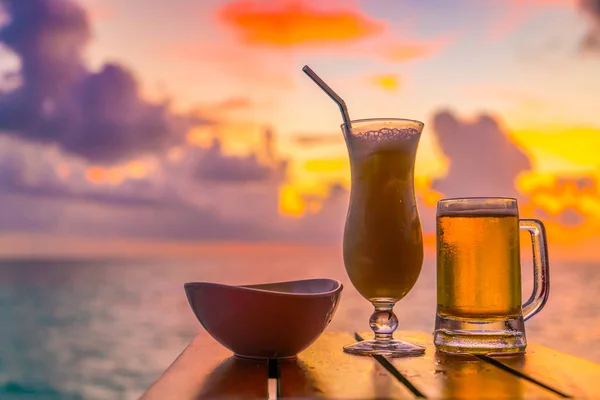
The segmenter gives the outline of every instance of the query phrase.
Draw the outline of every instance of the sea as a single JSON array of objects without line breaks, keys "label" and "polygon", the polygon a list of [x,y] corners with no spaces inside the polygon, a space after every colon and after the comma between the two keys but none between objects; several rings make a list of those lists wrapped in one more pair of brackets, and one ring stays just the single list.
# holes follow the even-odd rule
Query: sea
[{"label": "sea", "polygon": [[[346,276],[339,246],[222,245],[206,246],[200,252],[183,256],[175,254],[158,257],[97,258],[7,259],[0,261],[0,399],[138,399],[181,352],[192,337],[203,329],[189,307],[183,288],[184,282],[207,281],[229,284],[247,284],[322,277],[338,278],[345,285],[340,306],[328,330],[368,331],[368,318],[372,310],[370,304],[357,293]],[[528,339],[595,362],[600,362],[600,264],[553,260],[551,267],[551,290],[549,302],[541,312],[526,323]],[[430,250],[426,255],[421,275],[413,290],[395,306],[401,329],[432,332],[435,312],[435,256]],[[528,298],[532,280],[529,265],[523,265],[524,298]]]}]

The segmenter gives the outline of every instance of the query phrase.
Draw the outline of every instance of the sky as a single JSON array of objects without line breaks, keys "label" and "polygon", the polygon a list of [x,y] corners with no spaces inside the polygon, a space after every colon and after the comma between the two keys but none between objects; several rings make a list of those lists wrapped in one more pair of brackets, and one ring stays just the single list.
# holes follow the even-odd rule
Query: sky
[{"label": "sky", "polygon": [[239,242],[290,242],[340,243],[350,188],[350,171],[338,107],[300,71],[308,64],[345,99],[352,119],[384,117],[417,119],[425,123],[415,170],[416,193],[427,243],[432,243],[436,203],[440,198],[467,196],[517,196],[522,216],[539,218],[546,224],[551,245],[564,255],[594,257],[600,241],[600,159],[596,149],[600,148],[600,1],[596,0],[374,0],[127,0],[0,0],[0,253],[5,254],[62,248],[66,253],[85,243],[121,243],[150,240],[154,243]]}]

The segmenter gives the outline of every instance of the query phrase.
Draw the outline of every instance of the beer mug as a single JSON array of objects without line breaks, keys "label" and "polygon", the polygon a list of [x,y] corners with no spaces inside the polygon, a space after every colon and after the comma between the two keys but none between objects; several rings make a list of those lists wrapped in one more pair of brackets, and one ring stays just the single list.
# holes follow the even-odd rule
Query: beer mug
[{"label": "beer mug", "polygon": [[[540,221],[532,219],[519,219],[517,200],[510,198],[458,198],[439,200],[437,211],[437,311],[434,335],[434,342],[438,350],[450,353],[490,354],[523,353],[526,347],[524,321],[532,317],[544,307],[549,295],[549,268],[544,225]],[[532,242],[534,277],[533,294],[522,306],[521,301],[520,230],[529,231]]]}]

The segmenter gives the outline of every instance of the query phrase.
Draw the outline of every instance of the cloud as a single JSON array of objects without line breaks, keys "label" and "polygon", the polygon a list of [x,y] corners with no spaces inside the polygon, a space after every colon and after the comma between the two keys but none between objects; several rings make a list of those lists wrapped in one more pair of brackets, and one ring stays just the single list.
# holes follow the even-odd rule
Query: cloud
[{"label": "cloud", "polygon": [[[11,211],[0,216],[0,228],[2,232],[44,232],[50,234],[66,234],[84,237],[111,237],[183,240],[261,240],[303,242],[339,242],[342,236],[349,195],[348,190],[340,184],[331,184],[327,196],[304,200],[314,203],[300,219],[278,215],[279,194],[284,172],[284,164],[274,146],[273,134],[266,129],[262,147],[246,157],[228,155],[219,147],[200,148],[191,145],[182,150],[183,154],[176,161],[161,160],[165,163],[157,173],[151,173],[139,179],[127,178],[118,184],[96,184],[86,180],[87,165],[50,147],[29,143],[13,138],[0,138],[0,208]],[[212,152],[228,173],[197,179],[194,175],[205,156]],[[419,192],[417,199],[424,229],[431,231],[435,226],[435,212],[433,207],[425,206]],[[59,167],[66,164],[69,174],[64,174]]]},{"label": "cloud", "polygon": [[404,61],[421,58],[425,58],[431,51],[430,46],[425,45],[420,43],[414,43],[412,44],[399,44],[387,50],[386,55],[387,59],[393,61]]},{"label": "cloud", "polygon": [[349,6],[325,7],[315,1],[289,0],[279,1],[236,0],[227,4],[220,9],[218,15],[221,20],[238,31],[243,41],[250,44],[282,46],[295,46],[309,44],[326,44],[353,41],[371,36],[383,30],[384,24],[362,14],[357,10]]},{"label": "cloud", "polygon": [[[187,164],[178,169],[171,170],[172,176],[167,177],[151,175],[138,179],[126,179],[117,185],[92,183],[86,180],[86,165],[75,158],[64,155],[58,149],[38,144],[33,144],[14,138],[0,138],[0,208],[9,211],[0,213],[0,231],[5,232],[45,232],[54,234],[64,233],[87,236],[157,238],[181,240],[188,239],[220,240],[259,240],[277,237],[272,231],[277,213],[277,205],[267,201],[271,192],[277,200],[277,184],[272,182],[259,182],[264,190],[254,191],[240,185],[229,188],[229,192],[221,192],[216,188],[194,181],[190,169],[196,164]],[[61,176],[59,165],[68,165],[68,177]],[[196,201],[207,196],[210,201]],[[201,154],[207,150],[197,149]],[[266,205],[261,210],[260,203]]]},{"label": "cloud", "polygon": [[586,221],[586,217],[577,210],[572,208],[566,208],[557,215],[550,214],[545,210],[541,208],[537,208],[535,211],[535,217],[543,221],[549,221],[558,222],[561,226],[568,227],[574,227],[582,225]]},{"label": "cloud", "polygon": [[315,158],[309,159],[305,161],[303,166],[305,171],[312,172],[323,174],[334,171],[348,170],[350,166],[350,162],[348,157],[343,157],[339,158]]},{"label": "cloud", "polygon": [[344,145],[344,140],[341,132],[334,134],[329,133],[317,134],[298,134],[293,137],[293,142],[303,147],[310,148],[319,146],[332,145]]},{"label": "cloud", "polygon": [[537,184],[529,184],[526,189],[526,194],[530,202],[544,219],[556,221],[565,226],[573,226],[580,225],[589,220],[598,220],[600,216],[600,194],[596,177],[591,175],[583,175],[579,176],[552,176],[547,179],[539,179]]},{"label": "cloud", "polygon": [[515,182],[519,174],[531,169],[531,163],[526,153],[511,141],[506,131],[501,126],[498,120],[488,115],[483,115],[471,122],[460,120],[447,110],[436,114],[433,119],[437,140],[443,152],[449,160],[449,170],[445,177],[434,181],[432,187],[447,197],[490,196],[513,197],[519,196],[515,187]]},{"label": "cloud", "polygon": [[266,128],[262,133],[262,142],[258,151],[253,151],[246,155],[231,155],[223,152],[221,139],[217,137],[213,138],[211,145],[195,153],[201,153],[196,156],[197,162],[192,168],[192,174],[198,181],[214,183],[238,183],[263,182],[267,181],[281,183],[285,177],[288,161],[278,156],[275,144],[275,137],[272,129]]},{"label": "cloud", "polygon": [[587,51],[600,52],[600,0],[579,0],[579,4],[582,10],[589,19],[590,21],[590,26],[589,30],[582,40],[582,46],[583,50]]},{"label": "cloud", "polygon": [[183,117],[171,113],[167,104],[154,104],[141,98],[137,81],[131,72],[118,64],[106,64],[97,72],[89,71],[83,61],[83,54],[91,34],[87,16],[83,9],[71,1],[33,0],[26,2],[18,0],[2,0],[0,4],[11,19],[0,31],[0,42],[15,53],[20,59],[19,79],[21,84],[14,90],[0,94],[0,129],[3,133],[37,142],[56,144],[65,151],[98,163],[113,163],[150,152],[156,152],[182,140],[188,127],[194,124],[206,122],[199,118]]},{"label": "cloud", "polygon": [[429,40],[425,40],[412,38],[412,39],[405,38],[402,40],[395,39],[382,46],[381,55],[386,61],[393,62],[405,62],[420,59],[426,59],[440,52],[454,39],[452,35],[445,35]]},{"label": "cloud", "polygon": [[[118,185],[97,185],[86,179],[86,165],[61,153],[54,148],[37,144],[30,144],[14,138],[1,138],[0,143],[0,196],[23,196],[37,199],[41,202],[52,200],[63,200],[71,202],[90,203],[106,206],[122,206],[160,208],[168,208],[184,204],[174,193],[167,190],[163,190],[152,181],[148,179],[125,179]],[[62,168],[66,168],[66,173],[62,172]]]},{"label": "cloud", "polygon": [[89,179],[90,166],[78,157],[70,156],[56,146],[29,142],[13,137],[0,137],[0,208],[10,211],[0,216],[0,231],[63,233],[86,236],[157,238],[181,240],[193,239],[214,240],[286,240],[286,219],[278,214],[279,187],[285,177],[287,162],[278,155],[273,132],[266,128],[261,147],[247,156],[227,155],[220,146],[214,145],[208,148],[185,146],[181,149],[181,156],[173,160],[166,155],[158,159],[158,167],[146,174],[122,174],[118,181]]},{"label": "cloud", "polygon": [[253,221],[237,220],[225,217],[211,209],[196,207],[174,207],[167,209],[163,209],[158,213],[151,209],[134,209],[113,208],[91,214],[82,209],[73,227],[85,234],[113,236],[117,233],[120,237],[141,238],[151,238],[169,240],[200,240],[256,241],[267,240],[275,236],[270,230],[268,224],[258,224]]},{"label": "cloud", "polygon": [[[449,111],[435,113],[434,120],[434,127],[437,139],[442,151],[449,160],[449,168],[446,176],[433,181],[432,188],[442,193],[444,197],[514,197],[518,199],[521,216],[539,218],[552,228],[551,238],[555,242],[567,242],[572,239],[573,231],[564,231],[568,228],[577,228],[580,235],[596,236],[600,217],[600,194],[596,176],[588,174],[573,176],[562,176],[533,170],[529,156],[513,142],[508,134],[502,127],[498,119],[488,115],[483,115],[470,121],[459,119]],[[421,206],[419,208],[425,228],[434,219],[435,209]]]},{"label": "cloud", "polygon": [[305,240],[311,237],[319,237],[334,242],[341,243],[345,223],[345,219],[348,207],[349,199],[349,191],[340,184],[335,183],[330,186],[328,195],[322,202],[319,212],[311,214],[301,220],[302,227],[301,231]]},{"label": "cloud", "polygon": [[195,171],[195,177],[201,181],[225,183],[235,183],[265,181],[272,179],[281,179],[285,173],[287,162],[283,161],[276,167],[266,164],[260,162],[255,153],[244,156],[227,155],[223,153],[220,140],[216,137],[213,142],[199,162]]},{"label": "cloud", "polygon": [[267,224],[261,224],[224,217],[210,208],[174,206],[152,207],[142,207],[138,204],[113,204],[109,207],[94,202],[80,201],[76,198],[67,199],[43,198],[13,194],[0,196],[0,207],[11,210],[11,213],[0,213],[0,222],[3,232],[41,232],[53,234],[66,234],[87,237],[145,238],[169,240],[243,240],[247,241],[264,240],[275,237]]},{"label": "cloud", "polygon": [[225,100],[217,104],[216,108],[220,110],[227,111],[243,109],[247,109],[253,106],[253,102],[247,97],[233,97]]},{"label": "cloud", "polygon": [[370,82],[376,87],[385,91],[394,92],[398,91],[400,89],[401,83],[399,76],[392,74],[382,74],[378,75],[370,77]]},{"label": "cloud", "polygon": [[[57,233],[87,236],[139,237],[183,239],[262,240],[318,240],[338,237],[347,207],[347,192],[341,187],[333,186],[318,212],[313,210],[307,220],[279,216],[279,190],[286,177],[287,163],[277,152],[274,132],[265,129],[260,147],[244,155],[226,153],[217,125],[213,125],[217,138],[205,149],[185,142],[186,132],[191,125],[209,122],[174,114],[166,104],[150,102],[142,98],[134,74],[117,63],[106,64],[94,72],[85,65],[84,56],[90,36],[90,28],[85,11],[70,0],[32,0],[26,4],[16,0],[0,0],[1,5],[10,19],[0,29],[0,42],[21,60],[7,76],[13,80],[0,93],[0,208],[9,212],[0,213],[0,230]],[[283,17],[291,10],[310,18],[309,13],[317,13],[316,21],[327,21],[334,17],[356,17],[352,22],[369,21],[350,9],[325,9],[312,3],[298,8],[284,6],[274,18]],[[158,166],[151,173],[114,175],[115,170],[144,159],[148,152]],[[246,98],[232,98],[214,106],[225,110],[243,109],[252,105]],[[343,40],[335,37],[305,37],[299,41]],[[169,158],[167,150],[176,144],[181,156]],[[366,25],[357,28],[363,35]],[[296,29],[295,22],[291,21],[290,30]],[[351,40],[347,31],[345,40]]]}]

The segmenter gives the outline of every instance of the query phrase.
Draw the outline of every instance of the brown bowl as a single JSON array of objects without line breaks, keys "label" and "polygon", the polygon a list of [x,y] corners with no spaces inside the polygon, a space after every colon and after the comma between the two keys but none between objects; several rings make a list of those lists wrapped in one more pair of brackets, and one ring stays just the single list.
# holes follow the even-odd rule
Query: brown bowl
[{"label": "brown bowl", "polygon": [[186,283],[184,286],[190,305],[199,321],[213,338],[240,357],[253,358],[293,358],[317,339],[332,319],[338,305],[343,286],[339,281],[330,279],[312,279],[256,285],[232,286],[203,282]]}]

